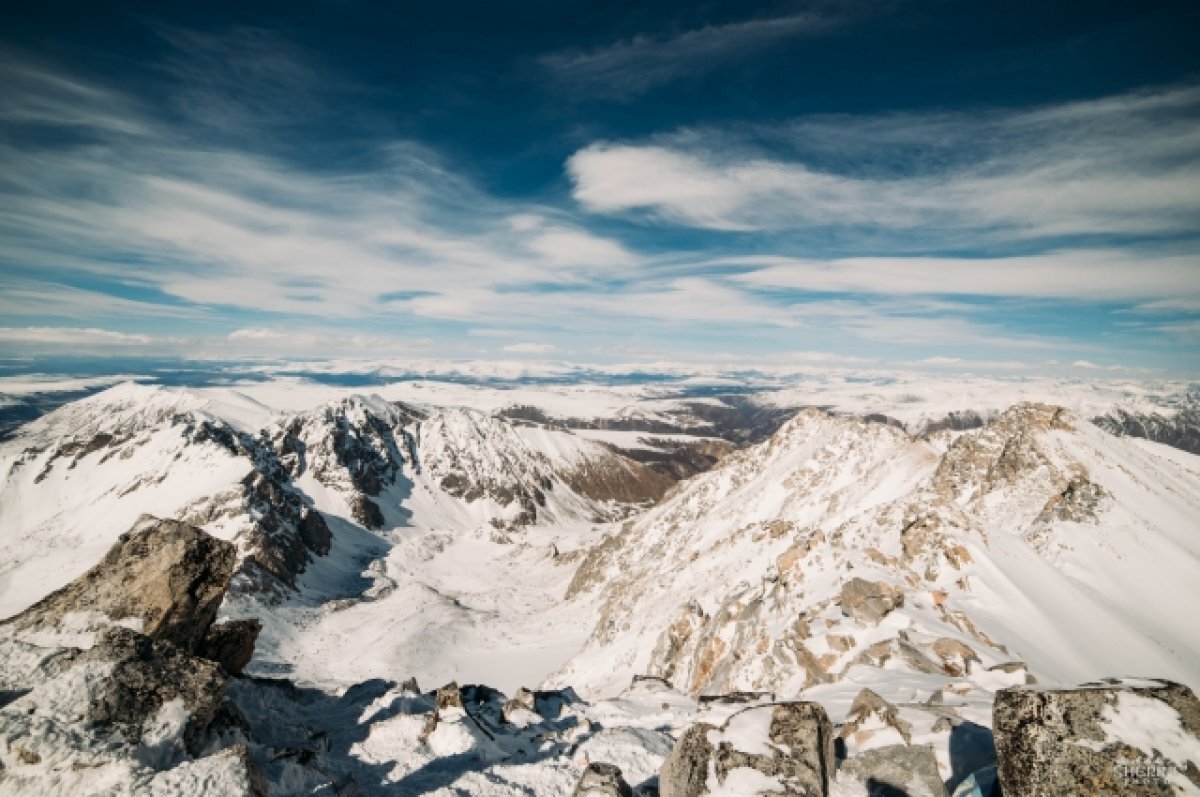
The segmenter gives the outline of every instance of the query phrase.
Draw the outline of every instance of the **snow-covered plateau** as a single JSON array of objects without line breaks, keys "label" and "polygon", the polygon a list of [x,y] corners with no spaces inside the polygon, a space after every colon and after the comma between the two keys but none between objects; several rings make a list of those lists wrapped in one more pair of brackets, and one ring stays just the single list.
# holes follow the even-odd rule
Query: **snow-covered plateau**
[{"label": "snow-covered plateau", "polygon": [[[987,795],[995,778],[1035,794],[1200,794],[1200,533],[1200,395],[1188,384],[977,379],[860,381],[830,377],[808,383],[738,391],[675,384],[498,386],[411,380],[359,391],[289,379],[199,389],[125,382],[66,404],[19,427],[0,444],[0,747],[0,794],[641,795]],[[1077,789],[1027,779],[1055,757],[1053,745],[1070,745],[1057,776],[1087,780]]]}]

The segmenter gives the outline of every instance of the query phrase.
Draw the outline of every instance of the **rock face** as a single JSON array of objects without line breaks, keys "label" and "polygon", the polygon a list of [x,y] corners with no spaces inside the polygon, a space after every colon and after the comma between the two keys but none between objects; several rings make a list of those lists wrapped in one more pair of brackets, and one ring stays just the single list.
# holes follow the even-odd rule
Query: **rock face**
[{"label": "rock face", "polygon": [[1157,413],[1134,413],[1118,408],[1107,414],[1091,419],[1094,424],[1113,434],[1143,438],[1168,445],[1195,454],[1200,454],[1200,408],[1182,408],[1173,417]]},{"label": "rock face", "polygon": [[197,651],[200,656],[220,664],[229,674],[240,675],[252,657],[256,640],[263,626],[258,619],[247,619],[220,623],[210,627]]},{"label": "rock face", "polygon": [[[12,695],[0,709],[0,793],[91,793],[98,788],[131,793],[207,793],[265,795],[265,783],[245,747],[237,708],[226,701],[230,675],[249,659],[260,624],[255,619],[212,625],[236,564],[236,548],[181,522],[144,517],[122,536],[96,567],[0,627],[0,695]],[[124,782],[108,781],[114,772],[124,773]],[[26,768],[6,781],[14,764]]]},{"label": "rock face", "polygon": [[903,605],[903,594],[897,589],[885,583],[869,581],[863,578],[855,577],[844,583],[841,592],[841,605],[843,613],[865,622],[876,623],[896,608]]},{"label": "rock face", "polygon": [[1062,690],[1016,687],[1000,690],[996,695],[993,720],[1000,781],[1003,793],[1032,797],[1068,794],[1107,796],[1193,794],[1200,785],[1200,701],[1188,687],[1167,681],[1115,680]]},{"label": "rock face", "polygon": [[98,564],[74,582],[53,593],[10,621],[19,629],[56,627],[68,613],[98,612],[115,621],[130,619],[141,622],[140,631],[152,639],[168,641],[186,651],[194,652],[212,624],[227,589],[236,563],[236,548],[193,527],[176,521],[143,516],[132,530],[123,535]]},{"label": "rock face", "polygon": [[713,793],[714,789],[737,788],[739,794],[785,795],[801,797],[827,797],[830,779],[835,767],[832,726],[823,708],[817,703],[797,702],[753,707],[734,714],[721,729],[703,723],[691,726],[680,738],[662,766],[659,781],[660,797],[699,797]]},{"label": "rock face", "polygon": [[659,797],[694,797],[708,793],[707,784],[714,748],[708,737],[714,726],[701,723],[690,727],[680,736],[661,768],[659,778]]},{"label": "rock face", "polygon": [[140,738],[144,727],[169,701],[180,700],[188,714],[188,731],[185,737],[190,742],[212,722],[223,699],[226,679],[216,664],[187,654],[168,642],[157,641],[119,626],[113,626],[101,632],[94,646],[81,658],[85,661],[113,662],[113,670],[92,700],[88,710],[89,719],[101,726],[115,726],[130,738]]},{"label": "rock face", "polygon": [[894,745],[870,750],[850,758],[842,764],[839,774],[839,782],[851,780],[865,787],[868,797],[886,797],[890,795],[904,794],[910,797],[946,797],[946,788],[940,776],[933,748],[927,745]]},{"label": "rock face", "polygon": [[632,790],[624,779],[620,768],[614,765],[605,763],[590,763],[582,774],[572,797],[632,797]]}]

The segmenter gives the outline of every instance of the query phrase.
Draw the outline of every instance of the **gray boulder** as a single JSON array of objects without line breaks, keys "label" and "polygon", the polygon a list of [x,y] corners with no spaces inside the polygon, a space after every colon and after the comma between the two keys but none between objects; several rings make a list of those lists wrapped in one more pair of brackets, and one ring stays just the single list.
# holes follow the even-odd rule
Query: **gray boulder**
[{"label": "gray boulder", "polygon": [[848,759],[842,764],[838,778],[839,782],[851,781],[862,785],[869,797],[884,797],[888,795],[904,794],[910,797],[946,797],[946,789],[940,775],[933,748],[927,745],[893,745],[867,751]]},{"label": "gray boulder", "polygon": [[794,702],[752,707],[735,714],[720,728],[702,723],[692,726],[681,736],[662,766],[659,779],[660,797],[698,797],[709,794],[709,782],[722,787],[735,785],[743,794],[782,795],[789,797],[827,797],[830,779],[834,770],[833,728],[823,708],[817,703]]},{"label": "gray boulder", "polygon": [[1000,783],[1003,793],[1028,797],[1046,797],[1068,794],[1084,794],[1104,797],[1135,794],[1149,796],[1192,794],[1200,785],[1200,701],[1188,687],[1167,681],[1113,680],[1060,690],[1032,687],[1013,687],[997,691],[992,715]]},{"label": "gray boulder", "polygon": [[590,763],[582,774],[573,793],[573,797],[632,797],[632,790],[625,780],[619,767],[606,763]]},{"label": "gray boulder", "polygon": [[855,577],[844,583],[841,592],[841,607],[844,614],[864,622],[876,624],[892,611],[903,605],[903,594],[900,590],[882,582],[873,582],[859,577]]},{"label": "gray boulder", "polygon": [[80,657],[81,661],[112,662],[112,673],[101,681],[88,706],[88,718],[98,726],[111,728],[131,739],[139,739],[147,722],[168,702],[180,699],[189,716],[185,738],[190,746],[215,718],[224,698],[227,680],[216,663],[192,656],[168,642],[155,640],[122,627],[112,626],[100,632],[93,647]]},{"label": "gray boulder", "polygon": [[885,726],[895,729],[905,744],[911,743],[912,725],[900,717],[897,708],[872,690],[863,687],[852,703],[846,723],[841,726],[838,735],[844,739],[853,739],[862,742],[874,735],[873,731],[863,729],[863,725],[868,725],[872,719],[876,719]]},{"label": "gray boulder", "polygon": [[216,539],[195,527],[176,521],[143,516],[131,530],[122,535],[101,561],[81,577],[38,602],[9,622],[19,630],[56,627],[69,612],[98,612],[113,620],[141,620],[141,632],[154,639],[170,642],[188,652],[195,651],[213,623],[235,567],[237,555],[235,545]]}]

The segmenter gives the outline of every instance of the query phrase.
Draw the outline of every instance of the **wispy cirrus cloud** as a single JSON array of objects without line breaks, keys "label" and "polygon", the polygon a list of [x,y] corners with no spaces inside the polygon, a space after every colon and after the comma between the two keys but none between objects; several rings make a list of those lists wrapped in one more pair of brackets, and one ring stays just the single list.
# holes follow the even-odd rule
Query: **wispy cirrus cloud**
[{"label": "wispy cirrus cloud", "polygon": [[[7,58],[0,61],[0,77],[12,89],[0,114],[0,124],[36,124],[48,131],[72,130],[67,144],[36,146],[0,135],[0,258],[25,270],[21,291],[50,315],[88,313],[95,318],[121,310],[133,315],[186,317],[207,307],[321,318],[369,318],[396,312],[385,297],[395,294],[452,295],[463,286],[583,283],[638,266],[642,259],[620,243],[583,229],[558,210],[497,201],[446,166],[435,152],[412,141],[384,140],[369,151],[369,163],[353,169],[312,168],[269,154],[246,150],[221,137],[208,146],[195,146],[195,126],[179,126],[129,97],[59,74],[44,65]],[[246,88],[247,96],[268,103],[281,87],[310,73],[288,67],[285,48],[261,70],[245,69],[237,57],[223,67],[215,54],[210,67],[232,73],[205,77],[198,88],[185,81],[184,97],[201,90],[215,103],[241,104],[220,86],[241,74],[251,84],[267,73],[267,89]],[[170,297],[178,309],[67,287],[54,298],[58,286],[84,277]],[[238,114],[210,109],[224,129],[242,129]],[[205,40],[204,46],[219,54],[225,50]],[[515,214],[527,222],[510,223]]]},{"label": "wispy cirrus cloud", "polygon": [[[0,340],[11,351],[168,352],[210,356],[466,355],[507,352],[525,357],[568,352],[733,350],[727,356],[761,359],[817,350],[842,363],[934,356],[965,362],[1007,362],[1051,350],[1064,361],[1106,362],[1103,348],[1076,334],[1013,322],[996,304],[1030,299],[1120,306],[1123,335],[1192,340],[1199,297],[1186,217],[1194,213],[1196,91],[1181,89],[989,117],[984,123],[953,115],[798,120],[746,140],[728,131],[693,131],[640,143],[600,143],[577,152],[567,165],[577,205],[497,197],[434,149],[412,140],[377,136],[349,161],[321,162],[269,144],[323,101],[325,71],[300,62],[306,55],[259,32],[233,32],[229,41],[174,32],[181,55],[162,70],[177,87],[167,114],[140,97],[74,76],[28,57],[0,57],[6,101],[0,112]],[[1001,241],[1020,241],[1019,255],[895,254]],[[838,252],[810,251],[829,231],[849,226],[870,231]],[[701,51],[716,33],[676,37]],[[289,85],[312,82],[308,98],[286,98]],[[865,151],[904,154],[867,163]],[[187,53],[200,53],[200,73],[185,63]],[[1108,237],[1062,243],[1059,235]],[[721,35],[760,35],[741,27]]]},{"label": "wispy cirrus cloud", "polygon": [[578,203],[592,212],[636,215],[687,226],[731,231],[842,228],[911,233],[945,245],[981,235],[994,239],[1194,233],[1200,213],[1200,87],[1191,86],[1022,111],[817,118],[798,121],[758,136],[715,130],[695,130],[646,142],[600,142],[579,150],[566,161]]},{"label": "wispy cirrus cloud", "polygon": [[837,23],[831,16],[815,13],[799,13],[789,15],[751,19],[723,24],[710,25],[669,34],[642,34],[593,49],[574,49],[545,54],[539,61],[554,80],[576,92],[612,99],[628,99],[684,77],[718,69],[730,62],[793,38],[821,33]]},{"label": "wispy cirrus cloud", "polygon": [[558,347],[553,344],[526,342],[507,345],[502,348],[503,351],[508,353],[541,355],[550,354],[559,351]]},{"label": "wispy cirrus cloud", "polygon": [[97,328],[29,326],[27,327],[0,327],[0,341],[9,344],[44,346],[56,349],[62,346],[105,347],[145,347],[157,342],[152,336],[141,334],[133,334]]},{"label": "wispy cirrus cloud", "polygon": [[739,282],[760,287],[786,288],[815,292],[898,295],[940,294],[965,296],[1043,298],[1098,301],[1125,301],[1170,296],[1140,306],[1148,310],[1156,305],[1163,310],[1185,308],[1200,302],[1200,255],[1163,255],[1107,249],[1055,251],[1036,255],[991,258],[915,257],[876,257],[817,260],[757,256],[730,258],[723,262],[759,267],[732,278]]}]

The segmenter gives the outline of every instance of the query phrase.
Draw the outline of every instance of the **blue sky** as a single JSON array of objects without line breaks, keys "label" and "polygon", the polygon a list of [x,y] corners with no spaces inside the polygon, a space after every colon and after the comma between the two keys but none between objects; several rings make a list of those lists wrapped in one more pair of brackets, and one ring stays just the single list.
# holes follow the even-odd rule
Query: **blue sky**
[{"label": "blue sky", "polygon": [[1200,364],[1200,10],[1194,3],[877,2],[392,4],[329,1],[168,7],[155,3],[43,3],[6,11],[0,55],[0,357],[59,355],[388,359],[500,359],[834,367],[926,367],[1012,372],[1195,374]]}]

